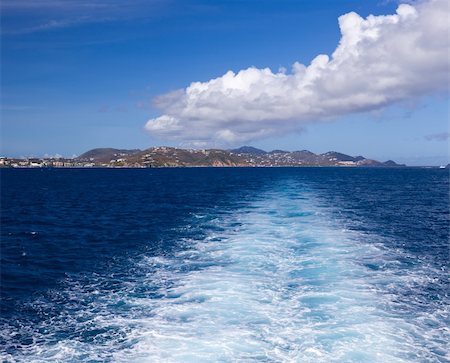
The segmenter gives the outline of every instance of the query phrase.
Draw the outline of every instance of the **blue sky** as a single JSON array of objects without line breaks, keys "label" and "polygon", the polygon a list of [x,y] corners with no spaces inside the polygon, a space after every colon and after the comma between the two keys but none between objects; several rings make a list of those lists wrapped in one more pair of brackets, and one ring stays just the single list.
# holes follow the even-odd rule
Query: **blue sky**
[{"label": "blue sky", "polygon": [[[74,155],[96,147],[143,148],[159,145],[186,145],[186,140],[179,135],[151,133],[144,129],[146,122],[170,111],[155,106],[154,98],[175,90],[184,89],[193,81],[205,82],[224,75],[229,70],[237,72],[252,66],[261,69],[268,67],[275,73],[282,67],[289,69],[296,61],[307,65],[319,54],[332,54],[341,39],[338,16],[354,11],[364,18],[369,15],[394,14],[399,3],[392,1],[187,1],[41,0],[4,0],[2,4],[2,87],[1,100],[2,110],[1,153],[8,156]],[[448,92],[436,92],[432,90],[416,97],[362,111],[342,113],[334,117],[302,123],[300,130],[270,133],[262,138],[247,138],[240,144],[249,144],[266,149],[308,149],[314,152],[324,152],[331,150],[383,160],[392,159],[412,165],[436,165],[448,162],[449,103]],[[205,124],[191,123],[194,134]]]}]

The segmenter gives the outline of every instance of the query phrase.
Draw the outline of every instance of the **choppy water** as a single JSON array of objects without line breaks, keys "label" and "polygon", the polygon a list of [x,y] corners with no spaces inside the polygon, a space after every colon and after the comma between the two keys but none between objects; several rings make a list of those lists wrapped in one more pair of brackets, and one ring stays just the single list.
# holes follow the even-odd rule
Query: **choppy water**
[{"label": "choppy water", "polygon": [[449,333],[449,171],[430,169],[340,169],[334,168],[206,169],[113,170],[2,170],[2,281],[1,357],[6,361],[31,362],[215,362],[449,362]]}]

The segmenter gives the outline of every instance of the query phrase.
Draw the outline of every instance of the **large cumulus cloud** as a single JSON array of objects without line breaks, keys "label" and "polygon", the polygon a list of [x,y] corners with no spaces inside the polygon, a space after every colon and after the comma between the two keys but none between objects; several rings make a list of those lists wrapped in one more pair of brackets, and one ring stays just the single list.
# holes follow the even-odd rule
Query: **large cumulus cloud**
[{"label": "large cumulus cloud", "polygon": [[346,114],[378,109],[397,102],[414,99],[429,94],[446,91],[449,84],[449,6],[447,0],[431,0],[414,6],[406,4],[399,5],[396,14],[384,16],[369,16],[365,19],[353,12],[343,15],[339,19],[339,26],[342,34],[339,44],[331,57],[319,54],[308,66],[295,62],[290,72],[273,72],[269,68],[259,69],[252,67],[235,73],[230,71],[218,78],[205,82],[192,82],[189,87],[159,97],[154,101],[163,114],[147,122],[146,129],[155,136],[195,144],[236,144],[246,141],[300,130],[305,123],[323,120]]}]

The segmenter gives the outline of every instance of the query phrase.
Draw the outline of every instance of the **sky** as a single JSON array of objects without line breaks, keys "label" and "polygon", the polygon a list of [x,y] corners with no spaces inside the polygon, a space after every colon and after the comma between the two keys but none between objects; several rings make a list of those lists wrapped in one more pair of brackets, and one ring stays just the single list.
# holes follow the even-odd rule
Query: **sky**
[{"label": "sky", "polygon": [[8,156],[78,155],[95,147],[144,148],[162,145],[201,148],[214,147],[229,148],[248,144],[262,149],[309,150],[319,154],[333,150],[383,161],[390,159],[410,165],[441,165],[449,162],[449,3],[445,0],[416,1],[405,3],[391,0],[357,1],[335,0],[209,0],[2,0],[1,8],[1,155]]}]

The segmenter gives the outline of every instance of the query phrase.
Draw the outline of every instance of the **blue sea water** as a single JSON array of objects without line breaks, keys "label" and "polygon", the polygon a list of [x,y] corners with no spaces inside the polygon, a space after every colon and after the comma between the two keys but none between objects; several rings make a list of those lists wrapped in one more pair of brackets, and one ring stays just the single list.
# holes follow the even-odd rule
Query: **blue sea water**
[{"label": "blue sea water", "polygon": [[194,168],[190,169],[1,169],[1,293],[0,358],[7,362],[402,362],[449,362],[450,321],[449,274],[449,175],[447,170],[411,168],[392,169],[348,168]]}]

